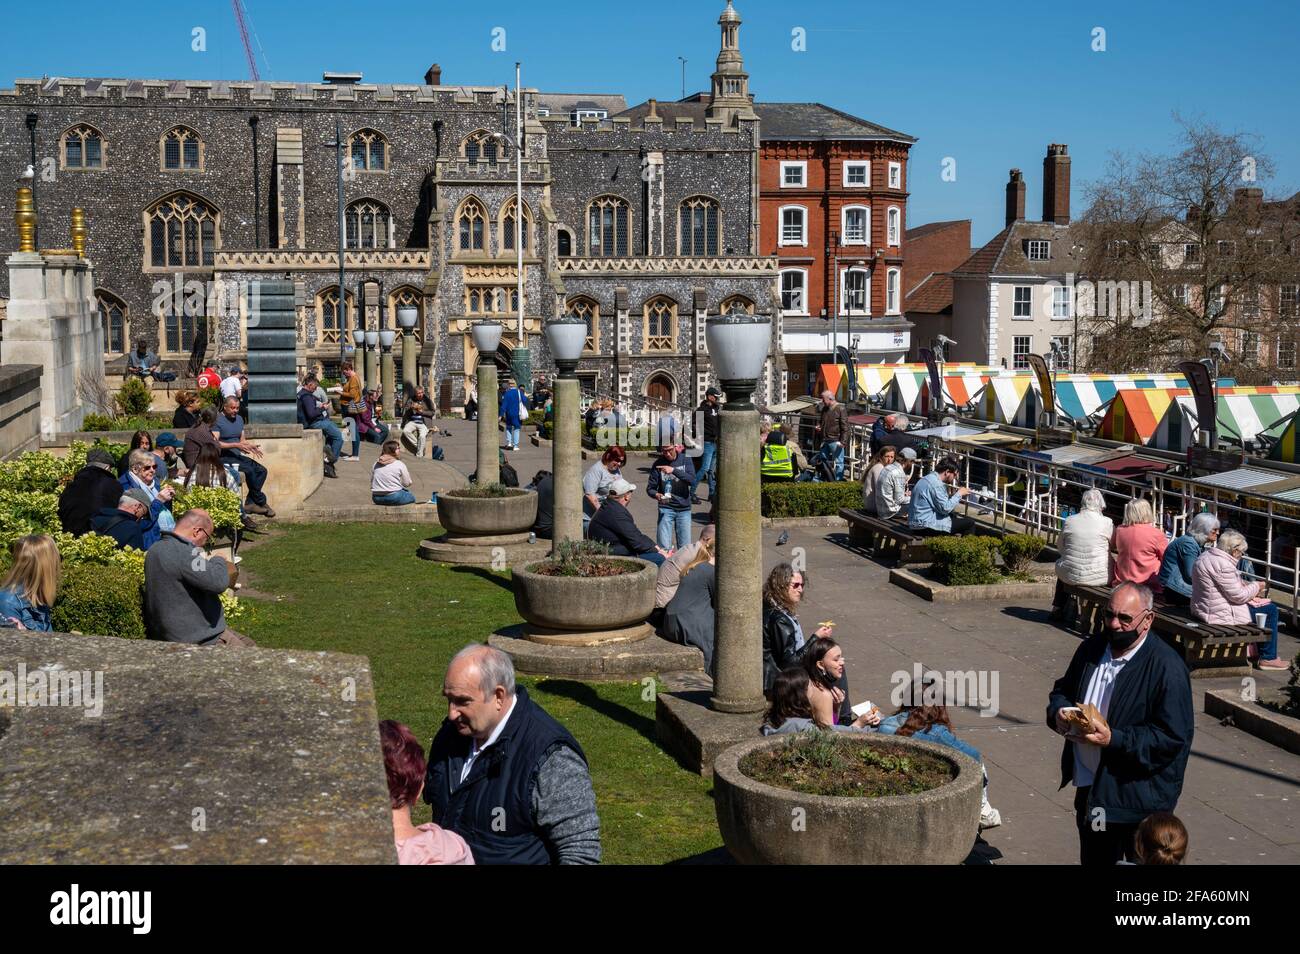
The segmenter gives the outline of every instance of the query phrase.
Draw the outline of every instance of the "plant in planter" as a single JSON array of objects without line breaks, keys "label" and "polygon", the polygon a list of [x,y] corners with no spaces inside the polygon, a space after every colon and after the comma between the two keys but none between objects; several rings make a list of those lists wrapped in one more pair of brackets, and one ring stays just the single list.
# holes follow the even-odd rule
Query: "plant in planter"
[{"label": "plant in planter", "polygon": [[[919,739],[869,734],[806,732],[794,737],[773,736],[740,743],[724,751],[714,763],[715,804],[719,827],[728,850],[742,864],[957,864],[969,854],[978,830],[983,775],[978,763],[955,750]],[[791,826],[791,817],[801,817],[802,826]]]},{"label": "plant in planter", "polygon": [[[517,611],[531,626],[558,633],[573,634],[572,641],[586,643],[643,637],[649,633],[644,624],[654,608],[657,568],[648,562],[626,557],[609,556],[607,545],[594,541],[566,541],[557,544],[551,558],[515,570],[512,581]],[[584,639],[580,634],[595,632],[608,633],[602,640]]]},{"label": "plant in planter", "polygon": [[493,483],[446,491],[439,494],[438,513],[441,524],[452,534],[463,536],[494,536],[527,533],[536,520],[537,496],[534,492]]},{"label": "plant in planter", "polygon": [[930,551],[933,557],[932,572],[938,581],[950,586],[989,585],[1002,579],[993,562],[993,552],[997,549],[999,541],[993,537],[964,535],[947,537],[935,536],[929,540]]},{"label": "plant in planter", "polygon": [[1032,534],[1008,534],[1001,539],[999,547],[1008,574],[1024,576],[1045,547],[1045,540]]},{"label": "plant in planter", "polygon": [[152,400],[152,396],[149,388],[140,378],[133,376],[123,381],[115,400],[121,416],[125,417],[142,416],[148,414]]}]

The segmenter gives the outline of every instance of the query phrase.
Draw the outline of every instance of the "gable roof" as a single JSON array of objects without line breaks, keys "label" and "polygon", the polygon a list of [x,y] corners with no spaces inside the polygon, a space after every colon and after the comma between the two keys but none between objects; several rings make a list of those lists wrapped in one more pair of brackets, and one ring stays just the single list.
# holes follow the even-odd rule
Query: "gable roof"
[{"label": "gable roof", "polygon": [[753,107],[760,119],[760,138],[765,141],[774,140],[879,139],[902,141],[909,144],[917,142],[916,138],[905,133],[862,119],[821,103],[794,103],[756,102]]},{"label": "gable roof", "polygon": [[[1070,226],[1046,222],[1019,220],[1008,226],[949,274],[958,278],[985,278],[993,276],[1040,276],[1046,278],[1061,276],[1069,272],[1080,273],[1082,258]],[[1029,260],[1026,247],[1029,240],[1046,240],[1050,242],[1050,258],[1046,260]]]},{"label": "gable roof", "polygon": [[589,94],[538,92],[535,98],[536,106],[550,110],[551,115],[567,114],[578,108],[607,110],[611,116],[626,109],[625,97],[621,94]]},{"label": "gable roof", "polygon": [[937,232],[950,228],[969,225],[971,220],[951,220],[928,223],[905,230],[905,238],[910,241]]},{"label": "gable roof", "polygon": [[950,275],[932,272],[904,296],[904,313],[938,314],[952,309],[953,301],[953,282]]}]

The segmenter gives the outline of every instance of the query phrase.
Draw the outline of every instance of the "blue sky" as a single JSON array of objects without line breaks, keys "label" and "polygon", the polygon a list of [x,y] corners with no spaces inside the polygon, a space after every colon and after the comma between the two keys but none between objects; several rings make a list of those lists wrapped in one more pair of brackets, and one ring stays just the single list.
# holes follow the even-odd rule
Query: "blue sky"
[{"label": "blue sky", "polygon": [[[918,137],[911,163],[909,225],[956,217],[974,219],[973,240],[979,245],[1001,228],[1007,169],[1019,166],[1027,175],[1029,217],[1040,215],[1041,163],[1047,142],[1067,142],[1073,159],[1074,209],[1082,208],[1084,184],[1102,173],[1110,151],[1167,151],[1175,136],[1174,111],[1258,135],[1278,170],[1267,190],[1289,195],[1300,188],[1300,135],[1294,43],[1300,32],[1300,4],[1283,0],[1143,2],[916,2],[866,3],[861,0],[740,0],[742,53],[759,100],[819,101]],[[419,83],[431,62],[442,64],[444,83],[512,83],[514,60],[523,60],[525,85],[566,92],[623,92],[631,103],[681,95],[679,55],[687,58],[687,91],[707,89],[718,47],[717,18],[726,0],[655,0],[651,3],[499,1],[492,5],[399,0],[376,2],[245,0],[251,23],[266,57],[258,62],[264,79],[310,81],[327,69],[363,71],[366,81]],[[228,0],[65,2],[7,6],[6,31],[22,43],[7,42],[0,86],[25,76],[53,75],[247,79],[249,74]],[[956,159],[956,181],[942,181],[944,158]],[[792,50],[792,30],[805,29],[807,50]],[[205,29],[206,52],[193,51],[192,30]],[[505,52],[492,50],[493,29],[505,28]],[[1096,27],[1105,29],[1105,52],[1091,50]]]}]

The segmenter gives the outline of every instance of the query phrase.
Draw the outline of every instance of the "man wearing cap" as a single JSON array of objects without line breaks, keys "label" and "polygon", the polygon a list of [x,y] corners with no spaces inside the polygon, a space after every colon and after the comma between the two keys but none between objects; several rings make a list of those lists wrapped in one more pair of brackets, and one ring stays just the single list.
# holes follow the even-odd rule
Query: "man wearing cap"
[{"label": "man wearing cap", "polygon": [[877,515],[883,519],[891,519],[902,511],[910,502],[910,494],[907,488],[913,474],[917,457],[916,451],[910,447],[903,447],[898,453],[893,462],[886,466],[880,476],[875,495],[875,499]]},{"label": "man wearing cap", "polygon": [[150,516],[150,498],[146,492],[138,488],[122,492],[119,484],[120,499],[116,505],[101,509],[90,521],[90,528],[93,532],[113,538],[117,543],[118,549],[132,548],[142,551],[146,551],[145,534],[155,529],[155,522]]},{"label": "man wearing cap", "polygon": [[87,453],[86,462],[60,494],[58,506],[59,519],[63,530],[77,537],[90,532],[90,520],[104,508],[114,508],[122,493],[122,488],[116,475],[116,465],[111,454],[106,450],[95,448]]},{"label": "man wearing cap", "polygon": [[691,486],[690,494],[692,503],[702,503],[696,492],[699,481],[707,475],[710,501],[716,496],[716,460],[719,435],[718,402],[720,391],[715,387],[709,387],[706,391],[704,399],[695,411],[696,435],[697,439],[702,439],[702,450]]},{"label": "man wearing cap", "polygon": [[630,499],[638,488],[620,477],[613,482],[607,496],[591,521],[589,532],[590,539],[610,544],[612,554],[625,556],[635,556],[660,566],[668,554],[639,530],[627,508]]},{"label": "man wearing cap", "polygon": [[657,540],[659,547],[670,551],[676,547],[682,547],[691,543],[692,517],[689,487],[693,484],[695,475],[691,461],[676,444],[663,447],[651,470],[647,484],[647,494],[658,502]]},{"label": "man wearing cap", "polygon": [[155,448],[158,456],[162,458],[167,470],[165,477],[169,479],[183,477],[186,473],[180,453],[184,446],[184,442],[171,432],[162,432],[155,441]]}]

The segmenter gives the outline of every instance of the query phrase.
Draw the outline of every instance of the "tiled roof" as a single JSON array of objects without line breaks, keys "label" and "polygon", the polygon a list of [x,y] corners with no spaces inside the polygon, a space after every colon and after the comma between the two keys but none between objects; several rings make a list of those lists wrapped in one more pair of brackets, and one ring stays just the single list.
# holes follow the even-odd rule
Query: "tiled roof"
[{"label": "tiled roof", "polygon": [[760,118],[760,135],[763,140],[852,139],[889,139],[912,143],[916,142],[915,137],[871,122],[819,103],[764,103],[756,102],[753,107]]},{"label": "tiled roof", "polygon": [[621,94],[586,94],[539,92],[536,95],[536,105],[550,110],[551,115],[567,114],[577,108],[607,110],[611,116],[621,112],[626,109],[625,97]]},{"label": "tiled roof", "polygon": [[[693,100],[680,102],[671,102],[657,101],[655,113],[669,125],[673,124],[678,117],[694,119],[695,126],[703,129],[707,113],[707,102]],[[636,122],[649,114],[649,101],[632,106],[619,114]]]},{"label": "tiled roof", "polygon": [[905,230],[905,239],[910,241],[945,229],[969,224],[971,220],[950,220],[928,223]]},{"label": "tiled roof", "polygon": [[[1070,227],[1047,222],[1020,220],[1006,228],[949,274],[959,277],[986,277],[999,275],[1052,277],[1081,271],[1081,255]],[[1030,260],[1027,256],[1027,243],[1031,240],[1046,240],[1050,242],[1050,258],[1046,260]]]},{"label": "tiled roof", "polygon": [[937,314],[951,309],[953,302],[953,282],[950,275],[938,273],[931,273],[918,285],[904,296],[904,309],[906,313]]}]

